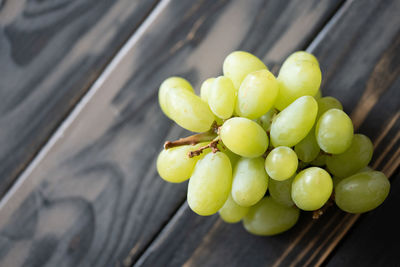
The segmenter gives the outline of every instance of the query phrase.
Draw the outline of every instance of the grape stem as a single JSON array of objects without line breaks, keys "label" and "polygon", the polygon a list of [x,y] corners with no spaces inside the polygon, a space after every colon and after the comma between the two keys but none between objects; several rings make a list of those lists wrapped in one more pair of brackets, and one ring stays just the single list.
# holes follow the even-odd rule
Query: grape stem
[{"label": "grape stem", "polygon": [[322,208],[319,209],[314,211],[313,212],[312,218],[315,220],[320,218],[332,205],[333,207],[334,201],[334,194],[332,193],[331,197],[329,199]]},{"label": "grape stem", "polygon": [[207,132],[201,133],[182,138],[179,139],[175,141],[166,141],[164,144],[164,149],[169,149],[175,147],[186,145],[195,145],[201,142],[212,141],[217,135],[213,132],[215,131],[209,131]]},{"label": "grape stem", "polygon": [[211,148],[213,153],[220,151],[217,146],[219,142],[219,136],[218,136],[214,139],[208,144],[204,146],[199,148],[199,149],[192,151],[191,150],[188,154],[188,157],[191,158],[200,155],[205,149],[210,148]]}]

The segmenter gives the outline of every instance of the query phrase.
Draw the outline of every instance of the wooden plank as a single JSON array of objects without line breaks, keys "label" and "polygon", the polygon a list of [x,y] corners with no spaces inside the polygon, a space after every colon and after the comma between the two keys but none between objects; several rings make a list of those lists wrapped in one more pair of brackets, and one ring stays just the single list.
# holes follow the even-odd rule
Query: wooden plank
[{"label": "wooden plank", "polygon": [[[348,1],[338,12],[309,48],[320,60],[324,75],[323,94],[336,96],[341,100],[346,111],[351,114],[358,132],[362,132],[371,137],[376,147],[376,152],[371,165],[391,176],[399,166],[400,98],[400,58],[398,52],[400,48],[400,16],[400,1],[388,1],[378,2],[372,1]],[[258,237],[247,234],[240,224],[229,225],[222,222],[217,215],[209,217],[201,217],[194,214],[185,203],[134,266],[304,266],[320,266],[338,243],[360,216],[343,213],[336,208],[330,208],[322,218],[313,221],[310,213],[304,212],[296,226],[284,234],[271,237]],[[397,202],[385,204],[370,214],[380,214],[385,205],[396,206]],[[347,266],[364,266],[354,259],[354,263],[346,260]],[[374,241],[367,244],[370,250],[374,250]],[[398,182],[393,185],[392,191],[397,192]],[[385,257],[385,252],[382,248],[378,257]],[[347,257],[347,251],[343,251],[342,258]]]},{"label": "wooden plank", "polygon": [[[341,2],[337,1],[265,1],[261,0],[243,1],[217,1],[211,0],[198,2],[173,0],[161,2],[123,49],[77,108],[0,204],[0,266],[20,266],[27,262],[34,266],[77,266],[112,266],[116,264],[128,265],[140,255],[185,200],[186,184],[176,185],[164,183],[156,174],[155,159],[165,139],[176,138],[184,133],[178,127],[174,127],[159,110],[156,94],[162,80],[171,75],[182,75],[193,81],[196,87],[204,78],[220,73],[223,57],[240,46],[265,54],[269,47],[272,52],[265,55],[268,63],[279,62],[290,53],[306,44]],[[265,24],[269,30],[266,35]]]},{"label": "wooden plank", "polygon": [[134,1],[124,0],[106,1],[87,0],[83,1],[3,1],[0,5],[0,151],[0,198],[15,180],[19,173],[25,168],[56,128],[103,70],[106,65],[152,9],[158,0],[144,0]]},{"label": "wooden plank", "polygon": [[395,214],[398,209],[398,203],[400,203],[400,174],[398,174],[392,184],[392,190],[384,205],[376,211],[369,213],[364,216],[357,222],[355,227],[349,232],[330,258],[328,258],[326,266],[351,266],[357,263],[357,266],[398,266],[398,253],[400,233],[399,227],[400,223],[400,217]]}]

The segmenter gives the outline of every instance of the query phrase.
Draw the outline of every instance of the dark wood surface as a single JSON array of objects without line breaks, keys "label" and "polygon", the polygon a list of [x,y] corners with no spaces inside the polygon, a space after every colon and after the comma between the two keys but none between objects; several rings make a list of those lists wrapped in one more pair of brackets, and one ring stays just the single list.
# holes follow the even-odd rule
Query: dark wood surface
[{"label": "dark wood surface", "polygon": [[146,0],[128,1],[124,0],[102,1],[95,0],[53,1],[38,1],[34,0],[20,1],[0,1],[0,152],[0,198],[4,194],[19,174],[32,159],[72,108],[98,76],[122,45],[137,28],[158,1],[154,0]]},{"label": "dark wood surface", "polygon": [[[397,255],[384,248],[384,242],[392,232],[390,244],[394,244],[395,223],[384,224],[380,217],[390,220],[395,204],[399,178],[393,176],[399,164],[400,112],[399,77],[400,9],[398,1],[348,1],[343,5],[341,1],[210,1],[161,1],[155,7],[151,4],[145,6],[152,11],[149,16],[139,10],[130,12],[124,9],[133,6],[122,1],[107,25],[127,33],[135,30],[138,26],[115,23],[119,12],[138,13],[146,18],[91,89],[0,203],[0,266],[157,266],[289,266],[327,263],[333,266],[354,266],[365,251],[358,249],[353,242],[366,242],[360,247],[374,251],[361,261],[365,267],[393,263]],[[275,237],[255,237],[245,232],[240,224],[230,225],[223,223],[217,216],[199,217],[189,210],[185,201],[187,184],[167,184],[159,178],[155,169],[155,159],[164,141],[188,134],[172,124],[160,111],[156,97],[159,84],[167,76],[180,75],[190,79],[197,88],[203,79],[220,74],[223,59],[229,52],[238,48],[254,52],[275,70],[286,56],[295,50],[307,48],[319,57],[324,74],[323,93],[338,97],[354,120],[356,128],[372,138],[376,147],[373,165],[394,178],[390,197],[383,206],[357,220],[359,216],[347,215],[332,208],[319,221],[312,221],[309,213],[304,213],[297,226],[286,233]],[[83,94],[121,44],[101,51],[108,55],[100,66],[94,64],[79,78],[74,90],[57,91],[55,78],[51,78],[46,91],[38,93],[44,100],[59,92],[60,103],[48,101],[50,105],[62,106],[41,117],[34,117],[36,109],[26,106],[39,125],[52,123],[52,129],[37,133],[37,138],[45,140],[64,115],[52,113],[66,113]],[[68,73],[85,61],[61,67],[58,75],[68,78]],[[34,78],[52,77],[52,71],[42,71],[39,64]],[[337,256],[330,254],[355,222],[356,226],[338,247]],[[43,144],[36,139],[25,140],[33,147],[31,155]],[[372,226],[381,229],[374,235],[380,242],[374,242],[369,232]],[[69,57],[63,54],[58,64],[68,64]],[[370,260],[375,256],[384,255],[384,260]],[[16,157],[10,164],[22,165]],[[98,31],[108,33],[107,27],[103,26]],[[352,257],[346,257],[350,246]],[[24,95],[22,88],[14,92]],[[85,39],[77,35],[74,41]],[[78,28],[71,26],[67,33]],[[0,26],[4,18],[0,12]],[[94,68],[96,75],[88,75]],[[55,55],[57,46],[51,46]],[[100,24],[107,20],[98,18]],[[95,45],[97,38],[90,39]],[[0,58],[4,53],[1,45]]]}]

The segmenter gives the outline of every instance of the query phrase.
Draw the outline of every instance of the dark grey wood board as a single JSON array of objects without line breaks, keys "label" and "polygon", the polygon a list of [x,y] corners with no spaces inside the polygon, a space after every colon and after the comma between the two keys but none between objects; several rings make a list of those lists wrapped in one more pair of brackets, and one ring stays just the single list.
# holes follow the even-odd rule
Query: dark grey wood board
[{"label": "dark grey wood board", "polygon": [[[185,200],[186,184],[177,185],[164,183],[155,172],[155,159],[165,139],[173,139],[185,133],[173,124],[160,112],[156,97],[159,84],[170,75],[182,75],[189,79],[197,86],[204,78],[220,74],[223,59],[229,52],[241,47],[259,52],[270,66],[281,61],[294,50],[304,47],[340,5],[341,1],[264,1],[260,0],[244,1],[181,1],[161,1],[139,31],[134,34],[105,75],[100,78],[79,107],[56,134],[58,138],[43,151],[3,200],[0,205],[0,266],[22,266],[26,264],[33,266],[99,266],[128,265],[135,261]],[[264,33],[266,26],[269,34]]]},{"label": "dark grey wood board", "polygon": [[[342,7],[308,49],[319,57],[324,76],[322,94],[335,96],[341,100],[345,109],[353,118],[357,132],[365,133],[373,140],[376,151],[371,165],[391,176],[399,166],[400,98],[399,83],[400,60],[398,52],[400,47],[400,16],[400,1],[349,1]],[[346,214],[333,207],[319,220],[313,221],[310,213],[303,213],[298,225],[284,234],[272,237],[256,237],[245,232],[240,224],[231,225],[223,223],[216,215],[207,218],[195,215],[185,202],[179,211],[145,252],[134,266],[316,266],[320,266],[359,217],[359,215]],[[387,257],[386,261],[362,262],[369,266],[375,266],[373,262],[386,262],[397,263],[397,254],[390,254],[391,250],[387,250],[388,255],[383,248],[385,244],[376,244],[372,239],[363,239],[371,251],[377,245],[382,257]],[[347,266],[361,266],[357,260],[366,252],[353,248],[352,253],[361,253],[352,257],[353,261],[346,261]],[[396,204],[391,196],[383,205],[369,214],[380,214],[385,205],[392,207]],[[397,193],[399,184],[397,180],[392,186],[392,195]],[[398,226],[389,229],[394,235],[399,236]],[[342,251],[342,257],[346,258],[347,252]],[[358,246],[353,243],[346,246]]]},{"label": "dark grey wood board", "polygon": [[126,0],[104,1],[93,0],[57,1],[8,1],[0,4],[0,130],[0,198],[4,194],[19,174],[32,159],[72,108],[95,80],[122,45],[137,28],[159,0],[140,0],[132,1]]}]

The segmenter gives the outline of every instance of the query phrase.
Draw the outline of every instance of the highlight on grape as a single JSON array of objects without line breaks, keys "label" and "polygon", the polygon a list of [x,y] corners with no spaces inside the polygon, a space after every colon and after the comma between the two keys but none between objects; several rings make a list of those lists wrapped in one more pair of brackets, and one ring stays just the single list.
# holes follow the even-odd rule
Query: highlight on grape
[{"label": "highlight on grape", "polygon": [[180,183],[189,179],[187,197],[188,206],[197,214],[206,216],[218,213],[226,223],[242,222],[245,229],[254,235],[273,235],[281,233],[293,227],[299,218],[300,210],[313,211],[313,218],[317,219],[334,202],[343,211],[351,213],[362,213],[377,208],[389,195],[390,183],[382,172],[372,170],[368,165],[373,155],[373,145],[369,138],[362,134],[354,134],[352,121],[344,111],[341,102],[332,96],[322,97],[320,89],[322,76],[318,60],[312,54],[302,51],[295,52],[284,61],[276,78],[261,60],[248,52],[234,51],[225,58],[223,65],[223,75],[206,79],[200,87],[200,96],[196,95],[190,83],[182,77],[170,77],[161,84],[158,97],[160,106],[165,115],[182,127],[196,134],[173,141],[167,141],[157,160],[157,170],[162,179],[172,183]]}]

